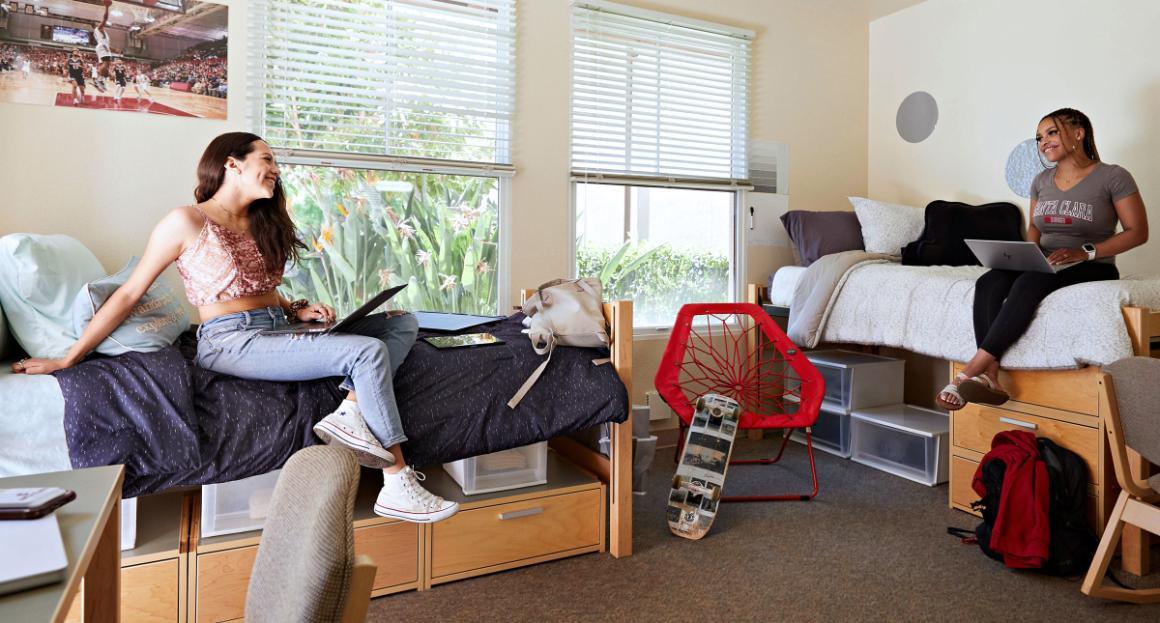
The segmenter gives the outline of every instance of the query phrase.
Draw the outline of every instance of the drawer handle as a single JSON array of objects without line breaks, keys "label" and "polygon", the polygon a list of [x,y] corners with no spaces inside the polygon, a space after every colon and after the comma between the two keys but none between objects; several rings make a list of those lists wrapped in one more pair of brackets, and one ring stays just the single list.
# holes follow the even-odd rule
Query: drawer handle
[{"label": "drawer handle", "polygon": [[1000,417],[999,420],[1000,422],[1033,430],[1035,430],[1038,428],[1037,424],[1033,423],[1026,422],[1006,417]]},{"label": "drawer handle", "polygon": [[535,507],[531,508],[514,511],[504,512],[498,515],[500,521],[514,519],[542,514],[544,511],[543,507]]}]

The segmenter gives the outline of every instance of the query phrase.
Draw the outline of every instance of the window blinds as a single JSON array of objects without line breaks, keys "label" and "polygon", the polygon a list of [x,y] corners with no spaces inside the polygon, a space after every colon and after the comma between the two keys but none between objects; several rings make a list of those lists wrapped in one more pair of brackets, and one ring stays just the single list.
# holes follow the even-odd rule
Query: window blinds
[{"label": "window blinds", "polygon": [[747,136],[750,32],[603,2],[575,2],[573,6],[571,166],[575,175],[594,173],[657,178],[746,180],[747,176]]},{"label": "window blinds", "polygon": [[510,164],[510,126],[513,108],[515,0],[253,0],[251,18],[255,35],[250,67],[253,118],[258,132],[273,145],[283,149],[500,164]]}]

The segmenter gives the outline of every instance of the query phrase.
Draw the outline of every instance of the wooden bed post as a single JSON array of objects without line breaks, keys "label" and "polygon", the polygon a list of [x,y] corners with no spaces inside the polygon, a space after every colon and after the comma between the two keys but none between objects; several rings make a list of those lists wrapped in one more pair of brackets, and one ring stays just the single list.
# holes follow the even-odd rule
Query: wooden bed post
[{"label": "wooden bed post", "polygon": [[[603,304],[603,311],[610,330],[610,352],[611,362],[625,387],[629,402],[627,419],[622,424],[611,424],[609,428],[609,458],[567,437],[558,437],[550,440],[550,447],[579,466],[592,472],[608,485],[609,532],[607,542],[610,554],[618,558],[632,556],[632,481],[633,447],[632,380],[633,314],[632,300],[620,300]],[[521,304],[537,292],[532,289],[521,289]]]},{"label": "wooden bed post", "polygon": [[629,402],[628,417],[623,423],[610,425],[610,460],[609,551],[616,558],[632,556],[632,473],[633,460],[632,365],[633,332],[632,301],[617,301],[604,306],[612,332],[611,359],[626,389]]}]

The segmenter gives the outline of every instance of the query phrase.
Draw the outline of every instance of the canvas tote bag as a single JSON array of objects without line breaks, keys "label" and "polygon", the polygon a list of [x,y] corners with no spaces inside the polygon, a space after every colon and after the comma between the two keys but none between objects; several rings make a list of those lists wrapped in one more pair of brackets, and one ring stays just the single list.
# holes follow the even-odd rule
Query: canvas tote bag
[{"label": "canvas tote bag", "polygon": [[[589,277],[578,279],[558,279],[542,284],[532,296],[522,306],[528,333],[535,353],[549,356],[529,377],[508,403],[509,408],[514,409],[542,374],[550,362],[555,345],[587,347],[607,347],[610,342],[603,312],[602,285],[598,279]],[[609,359],[597,359],[594,364],[608,363]]]}]

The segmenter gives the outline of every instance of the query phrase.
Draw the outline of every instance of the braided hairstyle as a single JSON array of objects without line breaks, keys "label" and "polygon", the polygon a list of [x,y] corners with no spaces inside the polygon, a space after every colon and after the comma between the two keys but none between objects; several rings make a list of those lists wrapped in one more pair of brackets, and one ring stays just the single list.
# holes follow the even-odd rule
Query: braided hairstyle
[{"label": "braided hairstyle", "polygon": [[[1099,162],[1100,158],[1095,144],[1093,127],[1088,116],[1080,111],[1072,108],[1061,108],[1050,113],[1042,118],[1041,121],[1051,119],[1059,131],[1065,149],[1075,157],[1074,149],[1078,146],[1089,160]],[[1085,131],[1080,145],[1076,145],[1070,133],[1065,132],[1064,128],[1081,128]]]}]

